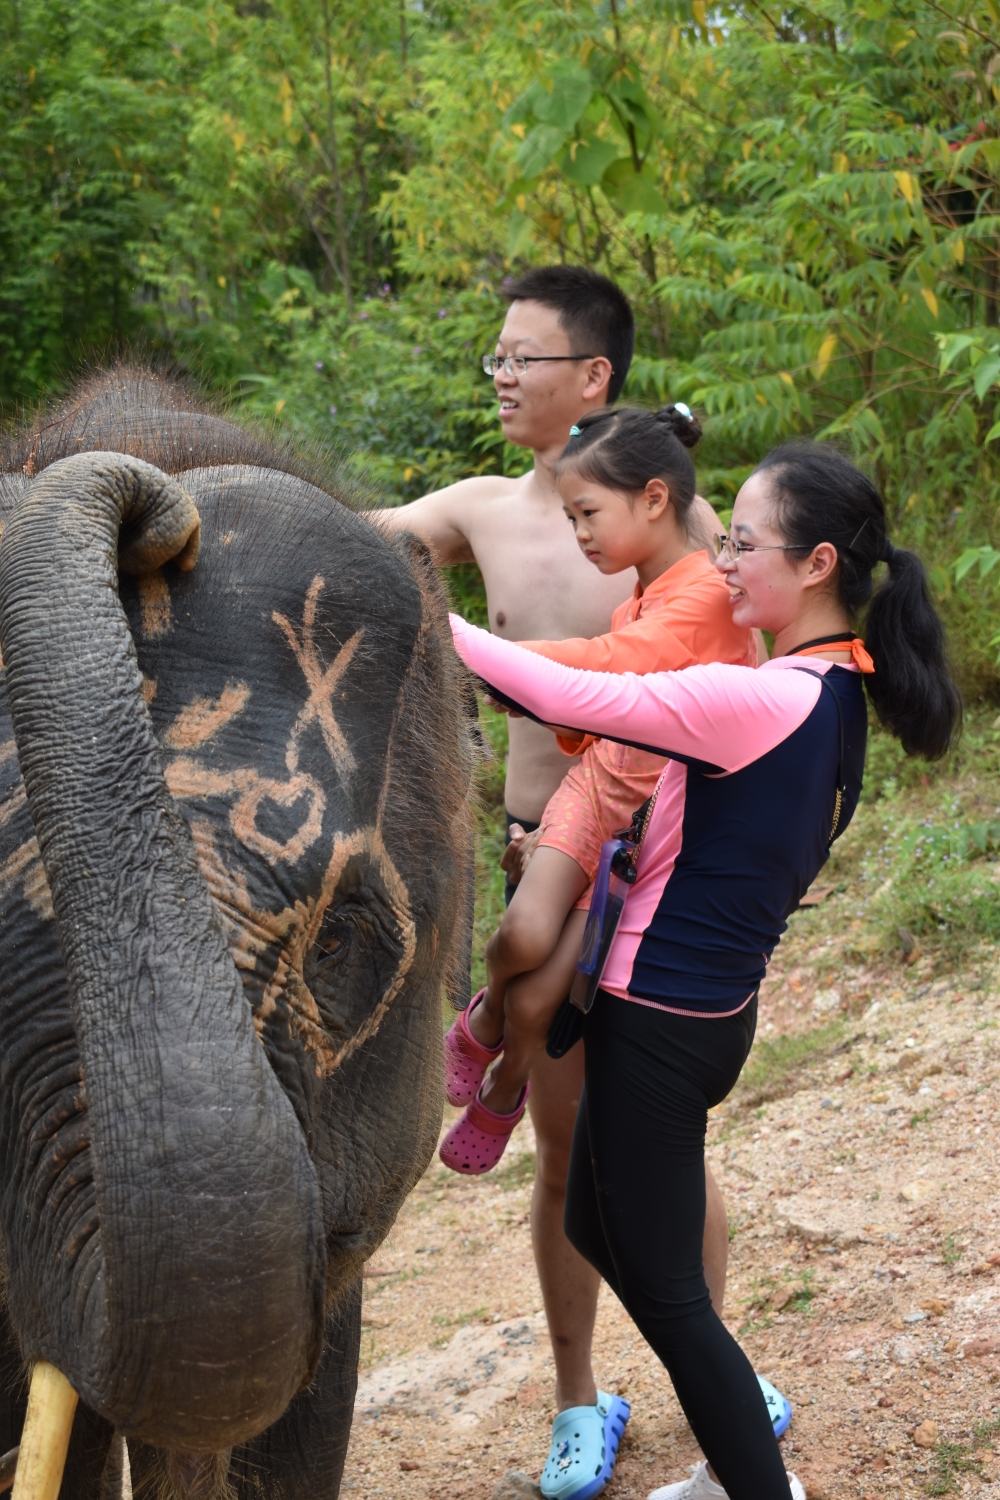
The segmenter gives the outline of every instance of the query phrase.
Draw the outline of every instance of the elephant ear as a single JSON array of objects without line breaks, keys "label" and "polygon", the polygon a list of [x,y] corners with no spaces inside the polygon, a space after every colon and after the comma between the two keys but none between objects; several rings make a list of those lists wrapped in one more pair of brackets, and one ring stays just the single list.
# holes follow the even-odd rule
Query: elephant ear
[{"label": "elephant ear", "polygon": [[0,472],[0,541],[2,541],[3,528],[10,514],[24,490],[32,482],[28,477],[19,473],[10,473]]},{"label": "elephant ear", "polygon": [[[477,768],[492,759],[492,751],[479,723],[478,702],[472,677],[454,650],[448,618],[448,599],[428,547],[412,533],[388,535],[389,544],[404,553],[422,594],[421,642],[417,652],[416,668],[424,678],[424,690],[412,698],[414,714],[406,716],[407,729],[419,742],[457,745],[460,761],[436,781],[439,795],[448,788],[448,803],[442,807],[438,826],[449,829],[449,846],[456,866],[456,907],[450,927],[450,945],[442,980],[449,1002],[457,1011],[466,1008],[470,995],[475,893],[475,804]],[[449,718],[449,735],[442,735],[441,716]]]}]

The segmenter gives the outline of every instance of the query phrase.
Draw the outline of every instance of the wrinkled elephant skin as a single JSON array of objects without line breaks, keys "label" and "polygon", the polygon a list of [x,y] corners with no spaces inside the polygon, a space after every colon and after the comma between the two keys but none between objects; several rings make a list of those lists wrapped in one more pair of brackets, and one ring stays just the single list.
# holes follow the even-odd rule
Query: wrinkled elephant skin
[{"label": "wrinkled elephant skin", "polygon": [[24,1369],[39,1358],[56,1365],[80,1394],[61,1497],[96,1500],[121,1458],[112,1434],[126,1434],[134,1485],[181,1497],[258,1496],[274,1500],[337,1495],[350,1421],[360,1328],[360,1272],[432,1153],[440,1121],[440,991],[465,987],[471,857],[469,689],[451,649],[443,600],[427,559],[415,545],[391,542],[304,474],[295,458],[206,413],[169,382],[127,368],[93,379],[75,399],[10,445],[0,477],[0,1008],[0,1208],[9,1307],[0,1350],[0,1450],[17,1442],[24,1411]]}]

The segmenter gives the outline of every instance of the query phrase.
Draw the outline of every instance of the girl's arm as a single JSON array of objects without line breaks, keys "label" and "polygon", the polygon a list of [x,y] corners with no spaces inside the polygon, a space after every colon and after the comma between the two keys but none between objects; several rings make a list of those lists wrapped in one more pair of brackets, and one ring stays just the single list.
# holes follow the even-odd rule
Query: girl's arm
[{"label": "girl's arm", "polygon": [[821,687],[817,678],[802,670],[762,671],[716,663],[691,666],[686,671],[644,675],[589,672],[566,667],[450,616],[457,652],[493,693],[543,723],[568,725],[577,730],[697,764],[719,772],[733,772],[757,759],[794,732],[815,706]]},{"label": "girl's arm", "polygon": [[523,648],[572,668],[613,673],[635,672],[642,673],[685,669],[700,659],[674,632],[665,627],[655,610],[618,629],[594,638],[572,638],[555,641],[539,640],[518,642]]},{"label": "girl's arm", "polygon": [[[642,674],[660,671],[681,670],[700,660],[675,633],[663,625],[663,610],[655,610],[622,627],[595,638],[570,638],[557,641],[541,640],[518,642],[524,648],[570,667],[621,674],[627,672]],[[556,734],[557,744],[566,755],[579,756],[596,738],[590,735]]]}]

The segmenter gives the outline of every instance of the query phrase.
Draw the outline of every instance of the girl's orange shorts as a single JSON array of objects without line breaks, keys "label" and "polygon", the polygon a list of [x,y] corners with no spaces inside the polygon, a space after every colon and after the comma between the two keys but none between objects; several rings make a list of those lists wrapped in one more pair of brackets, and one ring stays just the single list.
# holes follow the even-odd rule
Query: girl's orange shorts
[{"label": "girl's orange shorts", "polygon": [[592,884],[576,904],[576,909],[589,909],[592,886],[603,843],[617,831],[628,827],[633,814],[652,793],[666,763],[665,757],[598,739],[587,748],[581,759],[568,773],[546,806],[541,823],[540,845],[561,850],[581,866]]}]

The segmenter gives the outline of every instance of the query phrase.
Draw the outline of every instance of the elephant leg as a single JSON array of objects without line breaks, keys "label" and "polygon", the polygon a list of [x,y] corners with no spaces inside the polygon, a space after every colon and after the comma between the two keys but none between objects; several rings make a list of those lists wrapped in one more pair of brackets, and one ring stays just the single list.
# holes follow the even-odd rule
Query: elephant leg
[{"label": "elephant leg", "polygon": [[[81,1403],[75,1414],[59,1500],[99,1500],[101,1480],[114,1434],[110,1425]],[[19,1345],[7,1315],[4,1311],[0,1316],[0,1455],[19,1444],[27,1407],[28,1380]]]},{"label": "elephant leg", "polygon": [[338,1497],[350,1434],[356,1390],[361,1324],[361,1279],[344,1295],[338,1307],[327,1315],[324,1349],[317,1373],[309,1387],[297,1395],[279,1420],[250,1443],[234,1451],[229,1475],[238,1500],[334,1500]]}]

